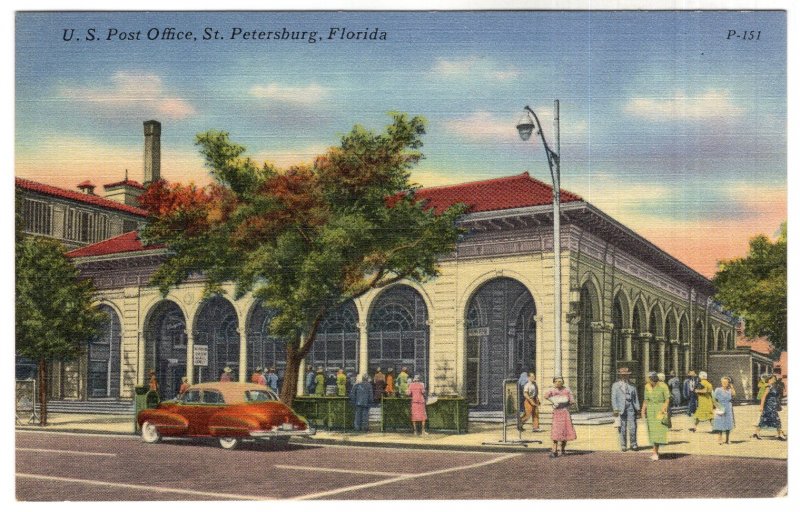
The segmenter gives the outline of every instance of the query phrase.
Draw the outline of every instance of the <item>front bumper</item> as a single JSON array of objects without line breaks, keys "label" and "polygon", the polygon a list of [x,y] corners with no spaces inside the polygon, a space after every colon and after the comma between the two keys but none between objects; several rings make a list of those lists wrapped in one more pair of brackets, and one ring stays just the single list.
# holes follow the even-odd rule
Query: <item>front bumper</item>
[{"label": "front bumper", "polygon": [[286,430],[280,429],[274,430],[252,431],[249,433],[251,437],[258,439],[281,439],[295,436],[300,437],[310,437],[316,434],[316,428],[310,427],[304,430]]}]

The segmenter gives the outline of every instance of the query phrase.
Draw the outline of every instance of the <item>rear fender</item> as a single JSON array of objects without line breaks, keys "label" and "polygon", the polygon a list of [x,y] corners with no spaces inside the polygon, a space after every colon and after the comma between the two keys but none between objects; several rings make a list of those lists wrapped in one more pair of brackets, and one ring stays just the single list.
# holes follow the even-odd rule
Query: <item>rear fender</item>
[{"label": "rear fender", "polygon": [[222,437],[244,437],[249,436],[250,432],[260,430],[262,422],[258,418],[251,415],[233,414],[229,412],[220,412],[211,417],[208,424],[208,431],[211,436]]},{"label": "rear fender", "polygon": [[188,420],[181,415],[166,411],[157,409],[147,409],[140,412],[137,418],[137,422],[140,426],[145,422],[149,422],[157,427],[158,431],[161,435],[180,435],[186,433],[189,425]]}]

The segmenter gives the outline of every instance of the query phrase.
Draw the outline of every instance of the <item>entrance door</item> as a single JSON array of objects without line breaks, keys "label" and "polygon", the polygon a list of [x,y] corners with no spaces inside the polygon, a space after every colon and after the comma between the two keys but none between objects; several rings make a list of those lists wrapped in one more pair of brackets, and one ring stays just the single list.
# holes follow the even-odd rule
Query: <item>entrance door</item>
[{"label": "entrance door", "polygon": [[489,410],[500,410],[503,405],[503,380],[518,377],[522,371],[535,370],[536,309],[532,294],[519,282],[509,278],[499,278],[490,281],[480,287],[471,300],[466,313],[466,393],[469,404],[476,409]]}]

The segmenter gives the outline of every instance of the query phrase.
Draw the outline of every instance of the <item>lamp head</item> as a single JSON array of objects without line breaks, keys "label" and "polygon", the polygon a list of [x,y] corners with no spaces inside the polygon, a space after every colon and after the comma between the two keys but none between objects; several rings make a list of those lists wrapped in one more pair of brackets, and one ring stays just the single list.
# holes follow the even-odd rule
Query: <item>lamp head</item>
[{"label": "lamp head", "polygon": [[536,127],[534,120],[531,114],[526,107],[526,109],[523,115],[520,119],[516,127],[519,133],[520,138],[524,141],[529,140],[533,132]]},{"label": "lamp head", "polygon": [[519,133],[520,138],[524,141],[529,140],[533,132],[535,125],[531,122],[524,122],[517,125],[517,129]]}]

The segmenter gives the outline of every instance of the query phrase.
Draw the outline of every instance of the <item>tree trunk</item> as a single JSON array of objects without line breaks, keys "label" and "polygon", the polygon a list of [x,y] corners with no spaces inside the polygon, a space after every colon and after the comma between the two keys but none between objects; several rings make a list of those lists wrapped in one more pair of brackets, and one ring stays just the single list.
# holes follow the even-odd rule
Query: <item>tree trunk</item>
[{"label": "tree trunk", "polygon": [[300,364],[302,360],[294,343],[289,343],[287,346],[287,360],[280,397],[280,399],[291,408],[293,400],[297,393],[297,389]]},{"label": "tree trunk", "polygon": [[47,361],[43,358],[38,361],[38,375],[39,385],[38,389],[40,412],[40,426],[47,426]]}]

